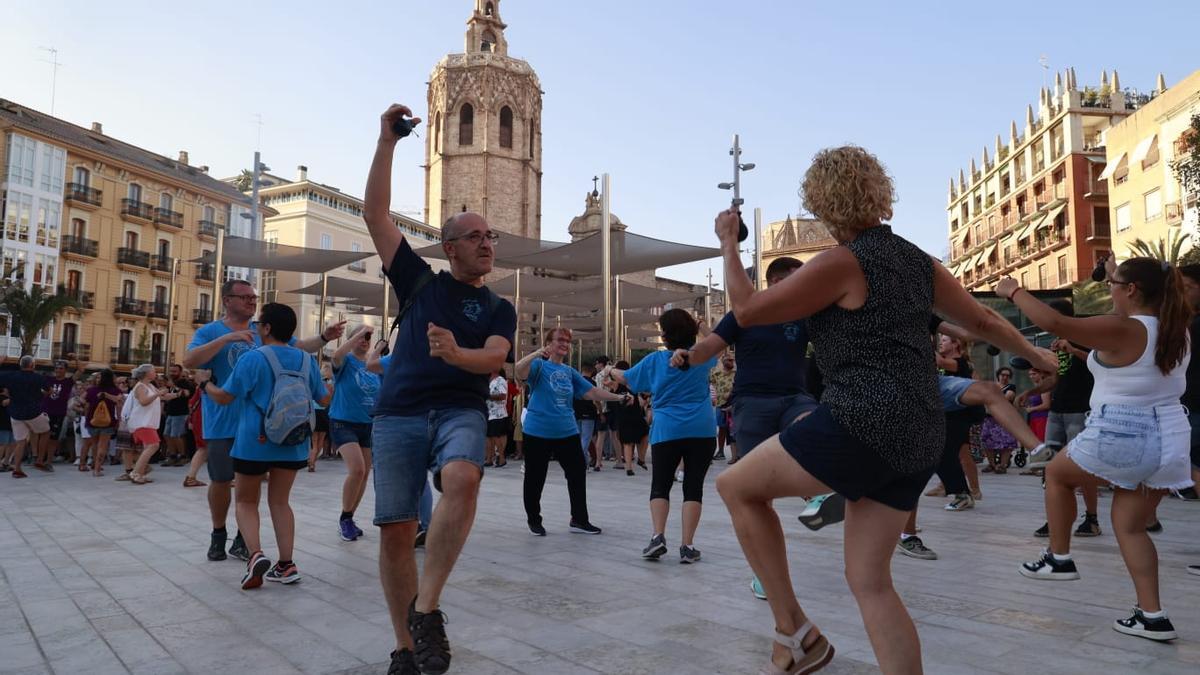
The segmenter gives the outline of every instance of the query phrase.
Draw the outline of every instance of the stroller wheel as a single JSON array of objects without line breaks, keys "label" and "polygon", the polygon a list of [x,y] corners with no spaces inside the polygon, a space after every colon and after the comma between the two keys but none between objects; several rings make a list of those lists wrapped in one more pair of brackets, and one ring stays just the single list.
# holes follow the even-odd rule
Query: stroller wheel
[{"label": "stroller wheel", "polygon": [[1013,463],[1019,468],[1024,468],[1027,462],[1028,452],[1022,449],[1015,453],[1013,457]]}]

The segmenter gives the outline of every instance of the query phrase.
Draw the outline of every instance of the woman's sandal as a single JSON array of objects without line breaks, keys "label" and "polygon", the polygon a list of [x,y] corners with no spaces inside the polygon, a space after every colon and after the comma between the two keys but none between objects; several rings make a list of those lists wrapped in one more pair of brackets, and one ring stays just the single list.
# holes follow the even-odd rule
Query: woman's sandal
[{"label": "woman's sandal", "polygon": [[207,484],[195,478],[189,476],[184,479],[183,483],[183,487],[203,487]]},{"label": "woman's sandal", "polygon": [[811,622],[807,622],[791,637],[776,632],[775,641],[791,651],[791,663],[787,669],[781,669],[770,660],[760,671],[760,675],[804,675],[815,672],[828,664],[832,660],[835,650],[824,635],[819,634],[816,640],[806,649],[802,646],[803,638],[816,629]]},{"label": "woman's sandal", "polygon": [[143,474],[131,473],[129,479],[132,484],[139,485],[143,485],[154,482],[153,480],[148,478]]}]

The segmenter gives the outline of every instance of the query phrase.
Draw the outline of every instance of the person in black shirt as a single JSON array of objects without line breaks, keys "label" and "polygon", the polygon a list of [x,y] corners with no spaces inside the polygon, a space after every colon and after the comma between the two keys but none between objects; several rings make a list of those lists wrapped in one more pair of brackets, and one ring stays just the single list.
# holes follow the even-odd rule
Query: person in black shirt
[{"label": "person in black shirt", "polygon": [[185,437],[187,433],[187,420],[190,412],[189,401],[196,388],[196,384],[188,378],[180,364],[172,364],[168,369],[168,392],[178,395],[165,403],[163,412],[164,418],[164,437],[166,438],[167,458],[161,466],[181,466],[187,463],[187,447]]},{"label": "person in black shirt", "polygon": [[[1186,373],[1187,388],[1180,402],[1189,410],[1189,421],[1192,429],[1191,448],[1192,478],[1200,485],[1200,358],[1190,360]],[[1192,318],[1189,333],[1192,345],[1200,345],[1200,264],[1179,265],[1179,270],[1183,278],[1183,289],[1190,305],[1198,314]],[[1191,501],[1199,499],[1195,486],[1179,491],[1179,496],[1183,499]],[[1193,566],[1197,568],[1196,573],[1200,575],[1200,566]]]}]

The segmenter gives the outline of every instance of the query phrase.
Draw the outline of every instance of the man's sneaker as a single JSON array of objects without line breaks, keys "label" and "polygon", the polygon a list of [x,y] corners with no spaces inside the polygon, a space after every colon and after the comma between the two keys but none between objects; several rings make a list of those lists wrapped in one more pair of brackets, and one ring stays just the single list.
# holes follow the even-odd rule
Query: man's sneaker
[{"label": "man's sneaker", "polygon": [[915,536],[911,536],[906,538],[902,538],[897,545],[898,550],[904,555],[915,558],[925,560],[936,560],[938,557],[936,553],[925,546],[919,537]]},{"label": "man's sneaker", "polygon": [[260,551],[256,551],[253,555],[248,563],[246,572],[242,579],[241,586],[243,590],[249,590],[262,586],[264,576],[271,567],[271,561]]},{"label": "man's sneaker", "polygon": [[752,578],[750,586],[752,594],[758,599],[763,600],[767,600],[767,596],[761,583],[757,576]]},{"label": "man's sneaker", "polygon": [[653,536],[648,545],[642,552],[642,558],[650,560],[657,560],[667,552],[667,548],[664,535],[658,534]]},{"label": "man's sneaker", "polygon": [[408,628],[414,644],[414,660],[421,673],[428,675],[440,675],[449,669],[451,658],[450,648],[444,627],[446,617],[439,609],[428,613],[418,612],[415,608],[415,597],[408,611]]},{"label": "man's sneaker", "polygon": [[1200,494],[1198,494],[1195,487],[1188,487],[1174,493],[1176,497],[1184,501],[1200,501]]},{"label": "man's sneaker", "polygon": [[545,529],[543,525],[530,523],[528,526],[532,534],[536,536],[541,536],[543,537],[547,535],[547,531]]},{"label": "man's sneaker", "polygon": [[424,547],[426,539],[427,534],[427,530],[422,529],[417,532],[414,543],[414,548]]},{"label": "man's sneaker", "polygon": [[348,542],[354,541],[359,537],[352,519],[339,519],[339,533],[342,540]]},{"label": "man's sneaker", "polygon": [[1086,514],[1073,534],[1079,537],[1092,537],[1099,536],[1101,531],[1096,514]]},{"label": "man's sneaker", "polygon": [[361,537],[360,538],[364,536],[364,531],[358,527],[356,523],[351,518],[351,522],[354,528],[357,537]]},{"label": "man's sneaker", "polygon": [[1074,561],[1070,559],[1063,561],[1057,561],[1047,549],[1038,560],[1023,563],[1019,569],[1020,573],[1027,578],[1047,580],[1075,580],[1080,578]]},{"label": "man's sneaker", "polygon": [[1114,630],[1124,634],[1131,635],[1157,641],[1169,641],[1177,638],[1177,634],[1171,622],[1165,615],[1157,618],[1147,618],[1141,609],[1135,607],[1132,614],[1129,618],[1116,620],[1113,625]]},{"label": "man's sneaker", "polygon": [[576,521],[572,520],[569,525],[570,532],[595,535],[601,534],[601,528],[595,526],[590,523],[577,523]]},{"label": "man's sneaker", "polygon": [[391,652],[391,658],[389,667],[387,671],[387,675],[420,675],[420,671],[417,667],[411,650],[405,648]]},{"label": "man's sneaker", "polygon": [[726,455],[725,455],[724,451],[719,451],[714,455],[713,459],[716,460],[722,460],[726,459]]},{"label": "man's sneaker", "polygon": [[808,500],[805,508],[798,516],[799,521],[811,530],[816,531],[827,525],[838,523],[844,520],[845,508],[845,498],[836,492],[824,495],[819,495]]},{"label": "man's sneaker", "polygon": [[225,546],[227,538],[227,534],[213,532],[211,535],[210,547],[207,554],[208,561],[221,561],[226,559]]},{"label": "man's sneaker", "polygon": [[1044,468],[1052,459],[1056,452],[1053,446],[1042,443],[1032,450],[1029,453],[1025,468],[1027,470],[1031,470],[1039,468]]},{"label": "man's sneaker", "polygon": [[286,567],[282,567],[278,562],[265,574],[265,580],[285,584],[293,584],[301,580],[297,567],[294,563],[289,563]]},{"label": "man's sneaker", "polygon": [[1049,538],[1049,532],[1048,523],[1049,522],[1045,523],[1039,528],[1034,532],[1034,536],[1040,538]]},{"label": "man's sneaker", "polygon": [[681,545],[679,550],[680,560],[680,564],[692,564],[701,561],[701,552],[697,549],[693,547],[685,545]]},{"label": "man's sneaker", "polygon": [[957,494],[954,499],[943,508],[948,511],[963,511],[974,508],[975,504],[974,498],[969,494]]},{"label": "man's sneaker", "polygon": [[230,547],[228,552],[230,556],[242,560],[249,561],[251,556],[239,531],[235,537],[233,542]]}]

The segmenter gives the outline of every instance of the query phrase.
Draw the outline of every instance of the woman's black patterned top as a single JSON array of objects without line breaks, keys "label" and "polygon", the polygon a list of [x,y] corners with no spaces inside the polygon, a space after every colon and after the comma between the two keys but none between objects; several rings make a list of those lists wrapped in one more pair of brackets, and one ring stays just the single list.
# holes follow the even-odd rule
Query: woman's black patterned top
[{"label": "woman's black patterned top", "polygon": [[892,233],[890,226],[883,225],[865,230],[847,247],[858,261],[867,282],[867,300],[858,310],[849,310],[833,305],[808,318],[808,326],[817,361],[826,382],[821,403],[828,405],[834,418],[853,436],[873,450],[894,470],[906,474],[928,469],[939,459],[944,439],[944,416],[939,394],[934,352],[928,329],[933,303],[933,260],[913,244]]}]

